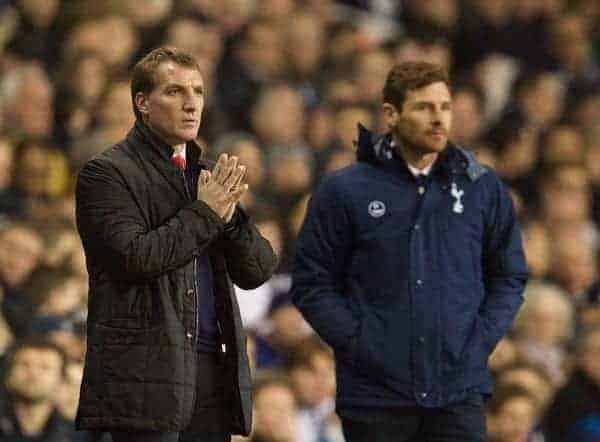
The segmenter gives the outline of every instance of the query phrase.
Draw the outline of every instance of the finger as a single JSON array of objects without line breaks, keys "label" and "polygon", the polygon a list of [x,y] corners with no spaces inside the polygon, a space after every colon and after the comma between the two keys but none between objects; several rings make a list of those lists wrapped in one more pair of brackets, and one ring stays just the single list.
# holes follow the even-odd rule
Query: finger
[{"label": "finger", "polygon": [[204,186],[206,184],[207,180],[207,171],[205,170],[201,170],[199,178],[199,184],[200,186]]},{"label": "finger", "polygon": [[240,185],[246,172],[246,166],[241,165],[237,166],[225,184],[224,185],[228,192],[234,189]]},{"label": "finger", "polygon": [[232,185],[235,180],[238,160],[238,157],[234,156],[231,156],[227,164],[227,168],[222,175],[223,180],[221,182],[224,186],[227,191],[231,190]]},{"label": "finger", "polygon": [[239,187],[243,181],[246,175],[247,171],[247,167],[245,166],[238,166],[237,171],[236,169],[237,176],[232,186],[232,189],[235,189]]},{"label": "finger", "polygon": [[203,170],[202,181],[204,185],[208,184],[209,181],[211,177],[211,172],[207,170]]},{"label": "finger", "polygon": [[230,193],[230,200],[236,202],[245,194],[249,187],[248,184],[243,184],[238,188],[234,190]]},{"label": "finger", "polygon": [[214,179],[214,180],[219,181],[222,171],[228,160],[228,154],[224,153],[219,156],[217,163],[213,169],[212,175]]}]

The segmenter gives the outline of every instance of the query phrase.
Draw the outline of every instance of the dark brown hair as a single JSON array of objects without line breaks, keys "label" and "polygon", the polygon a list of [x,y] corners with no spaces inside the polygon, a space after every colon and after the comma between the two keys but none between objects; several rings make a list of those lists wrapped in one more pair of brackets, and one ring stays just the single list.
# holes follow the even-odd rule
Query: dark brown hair
[{"label": "dark brown hair", "polygon": [[135,98],[138,92],[148,94],[152,92],[156,85],[156,72],[161,64],[171,61],[180,66],[196,70],[201,73],[201,67],[193,56],[174,47],[168,46],[165,46],[154,49],[137,62],[132,71],[131,78],[131,93],[134,112],[137,119],[142,121],[142,116],[135,103]]},{"label": "dark brown hair", "polygon": [[393,67],[387,77],[383,90],[383,102],[393,104],[400,112],[405,100],[407,91],[419,89],[437,82],[442,82],[450,86],[449,76],[446,69],[438,65],[426,62],[404,62]]}]

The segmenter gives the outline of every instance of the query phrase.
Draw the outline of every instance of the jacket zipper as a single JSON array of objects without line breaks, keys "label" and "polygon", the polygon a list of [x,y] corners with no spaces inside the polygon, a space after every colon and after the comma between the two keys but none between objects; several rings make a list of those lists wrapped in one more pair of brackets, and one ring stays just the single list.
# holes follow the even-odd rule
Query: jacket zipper
[{"label": "jacket zipper", "polygon": [[[194,282],[193,280],[194,290],[194,324],[193,335],[194,355],[198,350],[198,342],[199,338],[198,334],[199,324],[198,298],[197,275],[197,259],[198,258],[194,257],[193,262],[193,274]],[[182,175],[185,189],[187,195],[190,201],[193,201],[193,199],[189,189],[187,183],[186,175],[184,170],[180,170]],[[192,401],[193,407],[195,407],[196,399],[196,388],[193,388],[192,397],[193,397]],[[195,370],[198,370],[197,365]],[[197,372],[196,377],[197,379]]]},{"label": "jacket zipper", "polygon": [[[197,277],[197,259],[198,258],[194,257],[193,262],[194,266],[193,268],[194,282],[193,280],[194,288],[194,320],[193,339],[196,351],[197,350],[199,338],[198,334],[199,326],[198,296]],[[188,187],[185,172],[184,170],[180,170],[182,175],[185,189],[187,195],[190,201],[193,201],[190,191]]]},{"label": "jacket zipper", "polygon": [[[195,325],[194,334],[194,342],[197,350],[199,343],[199,314],[198,307],[199,309],[198,294],[199,290],[197,284],[198,279],[197,274],[197,258],[194,258],[194,294],[195,314],[194,327]],[[185,171],[181,171],[183,177],[184,185],[188,198],[193,201],[190,191],[187,185],[187,181]],[[223,337],[223,330],[220,322],[218,318],[216,318],[216,322],[217,328],[219,332],[220,337]],[[217,350],[225,354],[226,350],[224,342]]]}]

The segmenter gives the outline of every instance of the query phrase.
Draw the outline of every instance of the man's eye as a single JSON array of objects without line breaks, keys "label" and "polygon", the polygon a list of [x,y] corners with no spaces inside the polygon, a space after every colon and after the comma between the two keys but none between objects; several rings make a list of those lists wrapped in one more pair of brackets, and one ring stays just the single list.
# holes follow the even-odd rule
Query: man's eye
[{"label": "man's eye", "polygon": [[169,95],[175,95],[178,91],[175,89],[171,89],[173,90],[168,90],[167,93]]}]

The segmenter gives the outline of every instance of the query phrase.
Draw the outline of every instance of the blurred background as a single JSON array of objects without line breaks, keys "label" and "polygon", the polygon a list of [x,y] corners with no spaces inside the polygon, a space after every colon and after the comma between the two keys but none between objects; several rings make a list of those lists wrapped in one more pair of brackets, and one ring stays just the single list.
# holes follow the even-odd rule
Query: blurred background
[{"label": "blurred background", "polygon": [[[170,44],[194,54],[202,67],[207,96],[199,140],[209,158],[224,152],[238,155],[247,166],[250,189],[242,203],[281,257],[277,275],[256,290],[238,292],[256,382],[253,442],[343,442],[333,400],[336,384],[333,358],[329,348],[318,339],[290,302],[290,259],[311,190],[325,174],[353,163],[357,122],[380,133],[386,130],[380,112],[382,85],[392,64],[409,60],[425,60],[448,66],[453,80],[454,114],[453,139],[476,152],[481,162],[497,170],[511,188],[522,226],[532,279],[526,291],[526,300],[508,337],[502,340],[489,360],[496,380],[495,395],[488,405],[489,439],[497,442],[600,441],[600,290],[598,261],[600,208],[600,2],[593,0],[345,0],[0,0],[0,376],[0,441],[85,441],[91,436],[72,431],[85,348],[87,278],[85,261],[74,223],[73,186],[77,171],[88,158],[124,137],[134,121],[127,72],[138,58],[157,45]],[[54,351],[22,347],[21,341],[40,338],[53,342],[67,362],[62,370]]]}]

